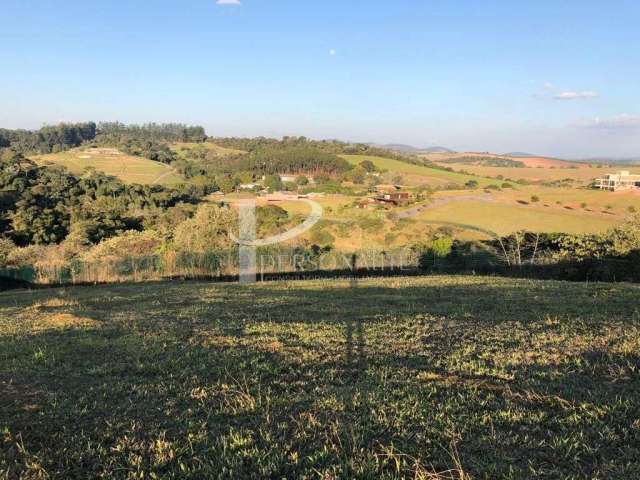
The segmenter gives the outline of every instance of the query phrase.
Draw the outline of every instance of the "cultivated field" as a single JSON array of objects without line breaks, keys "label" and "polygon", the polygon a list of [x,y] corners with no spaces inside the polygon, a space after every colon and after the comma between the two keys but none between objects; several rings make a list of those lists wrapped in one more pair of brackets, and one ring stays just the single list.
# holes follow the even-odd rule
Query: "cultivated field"
[{"label": "cultivated field", "polygon": [[590,478],[636,478],[640,467],[640,311],[636,305],[640,287],[626,284],[592,284],[445,276],[408,279],[272,283],[248,287],[202,283],[172,283],[11,292],[0,295],[0,478],[402,478]]},{"label": "cultivated field", "polygon": [[75,174],[82,174],[89,168],[116,177],[126,183],[171,185],[184,182],[181,176],[174,171],[170,166],[141,157],[127,155],[113,148],[81,148],[57,153],[32,157],[35,162],[42,165],[62,165]]}]

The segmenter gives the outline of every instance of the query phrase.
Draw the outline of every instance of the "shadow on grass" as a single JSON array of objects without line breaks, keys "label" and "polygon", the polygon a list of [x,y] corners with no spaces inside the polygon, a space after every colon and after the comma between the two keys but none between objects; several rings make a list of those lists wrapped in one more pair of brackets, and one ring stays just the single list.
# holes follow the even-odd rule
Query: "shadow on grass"
[{"label": "shadow on grass", "polygon": [[504,351],[545,354],[548,347],[531,339],[571,333],[584,342],[601,333],[605,322],[622,322],[637,334],[638,320],[627,308],[638,289],[600,285],[522,283],[492,283],[383,287],[361,281],[349,288],[260,285],[252,288],[195,284],[156,286],[111,286],[99,290],[73,289],[63,292],[68,305],[42,310],[49,317],[63,311],[94,322],[92,328],[71,328],[0,337],[0,385],[12,385],[0,400],[0,429],[7,427],[0,448],[0,469],[16,477],[39,466],[55,479],[102,475],[119,479],[140,472],[196,478],[207,476],[292,478],[319,475],[347,478],[394,478],[450,469],[454,463],[451,445],[454,441],[465,471],[478,477],[546,475],[552,477],[631,477],[638,468],[637,420],[640,409],[637,351],[620,352],[614,344],[585,348],[581,343],[555,360],[527,361],[497,358]]}]

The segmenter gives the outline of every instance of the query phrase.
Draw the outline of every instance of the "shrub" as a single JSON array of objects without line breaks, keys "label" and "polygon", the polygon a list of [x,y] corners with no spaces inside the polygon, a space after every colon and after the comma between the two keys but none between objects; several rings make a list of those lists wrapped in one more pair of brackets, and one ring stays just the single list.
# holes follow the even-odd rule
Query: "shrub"
[{"label": "shrub", "polygon": [[120,235],[103,241],[91,249],[82,256],[83,260],[88,261],[99,261],[109,259],[126,258],[124,257],[150,255],[157,252],[162,243],[160,236],[154,231],[149,230],[144,232],[132,231],[128,231]]},{"label": "shrub", "polygon": [[367,172],[372,173],[370,172],[375,172],[376,170],[375,164],[369,160],[365,160],[361,162],[360,161],[359,166],[362,168]]},{"label": "shrub", "polygon": [[437,262],[447,257],[451,254],[453,245],[453,239],[447,236],[443,236],[434,239],[426,246],[418,247],[422,252],[419,257],[418,264],[421,269],[427,269],[436,266]]},{"label": "shrub", "polygon": [[219,249],[230,247],[233,243],[229,235],[236,225],[237,221],[234,213],[230,208],[209,204],[200,205],[194,217],[183,222],[177,226],[174,236],[174,244],[179,250],[195,252],[207,252]]},{"label": "shrub", "polygon": [[282,190],[283,186],[283,184],[280,176],[278,175],[267,175],[265,178],[264,183],[265,187],[270,189],[272,191],[278,191]]},{"label": "shrub", "polygon": [[334,236],[324,228],[315,228],[311,230],[310,240],[316,244],[322,246],[328,246],[332,245],[335,240]]},{"label": "shrub", "polygon": [[11,240],[2,238],[0,238],[0,267],[5,266],[11,253],[16,247]]}]

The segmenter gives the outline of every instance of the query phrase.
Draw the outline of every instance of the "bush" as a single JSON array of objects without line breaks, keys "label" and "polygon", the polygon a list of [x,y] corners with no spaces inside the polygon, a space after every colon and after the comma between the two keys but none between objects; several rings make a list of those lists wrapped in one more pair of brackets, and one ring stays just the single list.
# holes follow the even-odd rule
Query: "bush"
[{"label": "bush", "polygon": [[365,160],[361,162],[360,161],[359,166],[362,168],[367,172],[371,173],[376,171],[376,167],[374,163],[369,160]]},{"label": "bush", "polygon": [[177,226],[174,236],[174,244],[178,250],[194,252],[208,252],[232,246],[233,242],[228,234],[237,226],[237,220],[234,213],[230,208],[209,204],[201,204],[194,217],[183,222]]},{"label": "bush", "polygon": [[150,255],[156,253],[160,247],[162,243],[160,236],[154,231],[145,231],[141,232],[135,231],[128,231],[118,236],[113,237],[103,241],[91,249],[82,256],[83,260],[90,262],[130,257]]},{"label": "bush", "polygon": [[451,254],[453,245],[453,239],[447,236],[443,236],[435,239],[430,242],[425,250],[423,251],[419,257],[419,267],[422,269],[428,269],[437,266],[438,261],[446,258]]},{"label": "bush", "polygon": [[11,253],[16,247],[11,240],[2,238],[0,238],[0,267],[6,266],[9,257]]},{"label": "bush", "polygon": [[334,243],[335,239],[333,235],[324,228],[314,228],[311,232],[310,239],[313,243],[325,247],[330,246]]},{"label": "bush", "polygon": [[278,175],[267,175],[265,178],[264,183],[265,187],[271,190],[272,191],[278,191],[282,190],[283,186],[283,184],[280,176]]}]

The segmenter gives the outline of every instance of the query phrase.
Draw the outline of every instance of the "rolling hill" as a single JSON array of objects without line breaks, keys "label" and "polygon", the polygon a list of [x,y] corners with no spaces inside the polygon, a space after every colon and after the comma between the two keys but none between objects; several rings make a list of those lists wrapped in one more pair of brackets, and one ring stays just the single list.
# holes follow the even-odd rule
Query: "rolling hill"
[{"label": "rolling hill", "polygon": [[473,180],[478,182],[479,186],[485,186],[495,182],[495,181],[477,176],[463,174],[425,166],[408,163],[402,161],[380,157],[361,155],[339,155],[353,165],[356,165],[365,160],[371,161],[378,169],[387,171],[392,176],[396,175],[403,176],[403,181],[410,185],[422,185],[426,184],[434,186],[440,186],[453,183],[461,185]]},{"label": "rolling hill", "polygon": [[65,167],[74,174],[82,174],[88,169],[93,169],[118,178],[126,183],[172,185],[184,182],[184,179],[169,166],[165,164],[140,157],[127,155],[114,148],[78,148],[62,152],[31,157],[32,160],[41,165],[60,165]]}]

